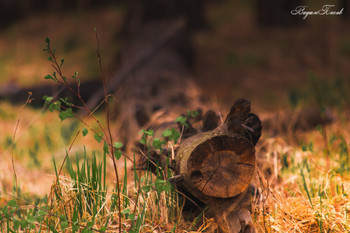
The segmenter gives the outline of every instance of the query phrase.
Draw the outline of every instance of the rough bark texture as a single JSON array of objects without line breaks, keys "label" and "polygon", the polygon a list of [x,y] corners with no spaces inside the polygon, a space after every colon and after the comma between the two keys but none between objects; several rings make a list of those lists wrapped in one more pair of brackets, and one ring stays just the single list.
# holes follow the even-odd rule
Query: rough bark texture
[{"label": "rough bark texture", "polygon": [[[254,147],[260,137],[262,128],[261,122],[257,116],[250,112],[250,101],[243,99],[237,99],[233,105],[225,121],[219,127],[215,118],[208,124],[208,119],[203,117],[191,118],[187,122],[189,126],[187,130],[193,134],[181,140],[179,148],[175,150],[175,159],[172,161],[169,151],[161,151],[163,152],[152,151],[147,154],[154,167],[151,167],[154,172],[158,169],[153,164],[159,164],[163,170],[167,170],[169,161],[176,175],[168,180],[176,184],[181,193],[184,193],[193,200],[200,204],[209,206],[208,214],[215,218],[221,232],[254,232],[254,226],[251,217],[251,193],[250,183],[255,173],[255,151]],[[177,127],[175,123],[165,123],[153,128],[157,138],[165,128]],[[214,130],[209,130],[203,126],[207,125],[216,126]],[[204,116],[210,114],[209,110]]]},{"label": "rough bark texture", "polygon": [[237,99],[234,104],[224,123],[213,130],[208,132],[203,132],[188,138],[181,143],[175,157],[176,165],[175,169],[177,176],[182,178],[177,181],[178,187],[186,193],[190,193],[201,201],[209,206],[209,212],[216,220],[221,232],[255,232],[254,226],[251,217],[251,213],[249,185],[254,174],[255,168],[255,151],[254,146],[257,142],[261,134],[262,127],[259,118],[250,112],[250,102],[244,99]]}]

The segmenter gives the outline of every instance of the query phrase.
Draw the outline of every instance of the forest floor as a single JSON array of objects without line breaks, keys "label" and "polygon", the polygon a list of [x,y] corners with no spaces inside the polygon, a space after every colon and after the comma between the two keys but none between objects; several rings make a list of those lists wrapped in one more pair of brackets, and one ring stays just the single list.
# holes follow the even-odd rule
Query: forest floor
[{"label": "forest floor", "polygon": [[[193,70],[194,78],[206,94],[215,100],[222,109],[226,109],[237,97],[244,97],[251,100],[253,112],[257,113],[263,120],[275,118],[274,127],[265,127],[262,138],[256,148],[257,155],[262,159],[255,183],[261,192],[260,199],[254,199],[254,218],[258,231],[265,232],[350,232],[350,157],[349,144],[350,70],[350,23],[335,17],[317,17],[308,19],[304,26],[293,28],[261,28],[255,23],[251,2],[222,1],[207,7],[208,28],[195,35],[196,60]],[[119,7],[110,7],[86,12],[75,12],[37,15],[21,21],[0,32],[0,89],[13,85],[30,86],[49,82],[42,78],[52,70],[43,51],[45,37],[49,36],[60,54],[65,60],[64,70],[68,75],[78,71],[82,80],[90,80],[99,76],[94,28],[99,32],[103,62],[106,68],[113,70],[115,57],[122,45],[117,38],[124,11]],[[50,192],[55,176],[52,158],[60,165],[72,140],[80,127],[78,121],[70,119],[62,123],[58,114],[31,108],[29,103],[21,111],[21,105],[12,105],[7,101],[0,101],[0,204],[9,199],[6,195],[11,193],[14,185],[14,177],[12,161],[13,156],[19,185],[23,193],[29,196],[41,197]],[[321,112],[326,108],[332,110],[333,124],[319,126],[307,131],[293,131],[299,109],[317,107]],[[83,154],[84,145],[88,154],[95,150],[98,158],[102,158],[101,146],[94,138],[79,136],[70,153]],[[102,112],[96,115],[102,124],[106,124]],[[189,227],[180,223],[178,232]],[[169,230],[177,224],[168,220]],[[16,142],[12,148],[13,138]]]}]

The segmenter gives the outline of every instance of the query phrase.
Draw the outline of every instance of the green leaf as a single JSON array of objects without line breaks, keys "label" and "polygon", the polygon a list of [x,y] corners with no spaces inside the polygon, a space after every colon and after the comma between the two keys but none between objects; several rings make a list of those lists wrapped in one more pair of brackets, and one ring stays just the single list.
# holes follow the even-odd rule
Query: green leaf
[{"label": "green leaf", "polygon": [[64,63],[64,59],[61,59],[60,68],[62,67]]},{"label": "green leaf", "polygon": [[41,216],[36,216],[35,219],[37,222],[41,222],[43,219],[43,217]]},{"label": "green leaf", "polygon": [[77,222],[78,218],[78,214],[76,210],[75,209],[73,215],[72,220],[74,223]]},{"label": "green leaf", "polygon": [[95,133],[94,136],[95,140],[99,143],[100,143],[104,135],[102,134],[104,133]]},{"label": "green leaf", "polygon": [[44,79],[51,79],[55,81],[56,81],[52,76],[48,74],[48,75],[45,76]]},{"label": "green leaf", "polygon": [[144,137],[142,137],[139,142],[143,145],[146,145],[146,138]]},{"label": "green leaf", "polygon": [[167,129],[162,133],[162,137],[169,137],[173,134],[172,133],[171,129]]},{"label": "green leaf", "polygon": [[189,127],[189,126],[186,121],[187,121],[187,118],[183,116],[178,116],[180,117],[176,118],[175,122],[179,122],[179,123],[187,128]]},{"label": "green leaf", "polygon": [[87,228],[86,228],[82,230],[82,233],[91,233],[93,231],[91,229]]},{"label": "green leaf", "polygon": [[87,228],[91,229],[93,227],[94,223],[94,221],[91,221],[87,223]]},{"label": "green leaf", "polygon": [[50,97],[45,95],[42,99],[44,100],[44,107],[45,107],[49,106],[47,105],[50,104],[53,99],[53,97]]},{"label": "green leaf", "polygon": [[180,133],[173,128],[171,129],[167,129],[163,132],[162,137],[166,138],[168,140],[172,140],[176,143],[180,136]]},{"label": "green leaf", "polygon": [[60,221],[61,229],[62,230],[66,229],[68,227],[68,223],[67,219],[65,215],[61,215],[60,217]]},{"label": "green leaf", "polygon": [[17,207],[18,205],[17,206],[17,201],[15,200],[10,200],[7,204],[8,206],[13,207]]},{"label": "green leaf", "polygon": [[36,219],[32,216],[28,216],[27,218],[27,222],[30,223],[35,223],[36,221]]},{"label": "green leaf", "polygon": [[152,129],[148,130],[144,130],[144,129],[140,131],[140,134],[143,134],[141,140],[140,138],[140,143],[144,145],[147,143],[147,137],[150,136],[154,136],[154,131]]},{"label": "green leaf", "polygon": [[121,157],[122,155],[122,152],[119,150],[116,150],[114,154],[114,155],[118,161]]},{"label": "green leaf", "polygon": [[60,101],[56,101],[54,104],[54,110],[61,111],[61,102]]},{"label": "green leaf", "polygon": [[150,192],[151,188],[151,186],[149,185],[145,185],[144,187],[143,185],[141,189],[146,193]]},{"label": "green leaf", "polygon": [[117,143],[114,143],[114,147],[117,149],[119,149],[123,147],[123,143],[119,142],[115,142]]},{"label": "green leaf", "polygon": [[140,131],[140,134],[143,134],[149,136],[154,136],[154,131],[152,129],[148,130],[144,130],[144,129]]},{"label": "green leaf", "polygon": [[38,215],[43,216],[44,216],[48,213],[47,212],[40,209],[38,211]]},{"label": "green leaf", "polygon": [[158,193],[160,193],[164,191],[170,191],[171,186],[170,186],[169,182],[165,180],[157,179],[155,183],[155,186]]},{"label": "green leaf", "polygon": [[67,228],[68,226],[68,222],[67,221],[63,221],[62,223],[61,221],[61,229],[63,230]]},{"label": "green leaf", "polygon": [[55,225],[51,224],[49,226],[50,230],[54,233],[58,233],[59,232],[55,229]]},{"label": "green leaf", "polygon": [[88,133],[88,129],[84,128],[83,127],[82,134],[84,136],[86,136]]},{"label": "green leaf", "polygon": [[131,213],[128,215],[128,219],[132,220],[132,222],[135,218],[135,213]]},{"label": "green leaf", "polygon": [[54,103],[50,103],[49,107],[49,111],[52,112],[53,112],[54,108],[55,103],[54,105]]},{"label": "green leaf", "polygon": [[74,116],[72,109],[73,108],[68,108],[67,110],[63,111],[59,114],[59,116],[61,120],[62,121],[66,119],[67,118],[73,118]]},{"label": "green leaf", "polygon": [[51,56],[49,57],[48,58],[47,60],[53,62],[53,58]]},{"label": "green leaf", "polygon": [[195,117],[199,116],[199,112],[197,111],[192,111],[188,110],[187,112],[187,116],[190,117]]},{"label": "green leaf", "polygon": [[45,41],[47,44],[50,44],[50,40],[48,36],[47,38],[46,36]]},{"label": "green leaf", "polygon": [[44,101],[47,102],[51,102],[53,99],[53,97],[50,97],[45,95],[43,98]]},{"label": "green leaf", "polygon": [[156,149],[162,149],[162,145],[166,143],[164,140],[160,140],[159,138],[154,138],[153,141],[153,147]]},{"label": "green leaf", "polygon": [[171,140],[173,140],[176,145],[177,141],[180,137],[180,133],[174,129],[172,127],[172,133]]},{"label": "green leaf", "polygon": [[55,101],[57,102],[50,103],[49,108],[50,112],[54,112],[52,111],[55,110],[60,111],[61,109],[61,102],[59,101]]},{"label": "green leaf", "polygon": [[78,77],[78,71],[75,71],[75,74],[72,76],[70,77],[78,81],[78,86],[80,86],[80,79]]},{"label": "green leaf", "polygon": [[78,223],[74,223],[73,222],[72,227],[73,232],[75,232],[79,230],[80,226],[79,227]]},{"label": "green leaf", "polygon": [[15,231],[17,231],[20,225],[20,221],[16,219],[16,220],[13,221],[14,226],[13,226]]},{"label": "green leaf", "polygon": [[8,207],[6,206],[4,206],[1,210],[2,213],[4,214],[8,212]]},{"label": "green leaf", "polygon": [[26,220],[22,220],[20,225],[21,225],[22,230],[23,229],[27,227],[28,226],[28,222]]},{"label": "green leaf", "polygon": [[128,208],[125,209],[120,212],[123,214],[129,214],[130,213],[130,209]]},{"label": "green leaf", "polygon": [[73,104],[69,102],[68,103],[68,98],[66,97],[67,98],[62,99],[64,98],[60,98],[61,101],[68,106],[72,106]]}]

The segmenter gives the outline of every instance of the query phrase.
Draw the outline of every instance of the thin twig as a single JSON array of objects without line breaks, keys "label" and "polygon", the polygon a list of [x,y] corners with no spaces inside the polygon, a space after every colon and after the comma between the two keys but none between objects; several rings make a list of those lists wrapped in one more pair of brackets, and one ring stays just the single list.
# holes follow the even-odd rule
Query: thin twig
[{"label": "thin twig", "polygon": [[17,176],[14,161],[14,152],[15,138],[18,127],[20,121],[20,117],[21,113],[25,106],[33,100],[31,97],[32,96],[32,92],[28,92],[28,96],[26,101],[21,107],[19,111],[16,123],[14,133],[13,131],[12,141],[11,154],[12,166],[15,179],[15,186],[17,194],[17,196],[19,191],[18,187]]},{"label": "thin twig", "polygon": [[116,178],[117,187],[118,203],[119,226],[119,233],[123,232],[122,231],[122,224],[121,222],[122,218],[121,209],[120,184],[119,177],[116,164],[116,159],[114,155],[114,151],[115,149],[113,145],[113,139],[110,128],[109,105],[108,107],[108,91],[107,89],[108,75],[106,75],[106,79],[104,81],[103,76],[102,61],[100,53],[99,37],[98,36],[97,30],[95,30],[95,33],[97,45],[97,55],[99,63],[99,67],[100,69],[104,92],[104,98],[106,106],[106,115],[107,129],[108,135],[106,135],[108,141],[108,137],[109,139],[109,145],[111,156],[113,162],[113,166]]},{"label": "thin twig", "polygon": [[104,135],[107,135],[104,128],[100,122],[93,114],[90,109],[91,108],[88,108],[85,102],[79,94],[67,83],[66,79],[63,74],[61,68],[58,63],[56,59],[56,57],[50,46],[48,46],[48,52],[53,59],[53,63],[52,65],[57,72],[61,80],[57,79],[57,81],[73,94],[77,97],[83,106],[84,110],[85,110],[88,112],[89,116],[91,116],[98,125]]}]

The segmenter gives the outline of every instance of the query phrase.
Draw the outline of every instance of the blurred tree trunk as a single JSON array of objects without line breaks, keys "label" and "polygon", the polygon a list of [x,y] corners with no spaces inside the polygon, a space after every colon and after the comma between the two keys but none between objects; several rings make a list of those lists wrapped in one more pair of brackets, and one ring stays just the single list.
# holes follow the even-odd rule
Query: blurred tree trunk
[{"label": "blurred tree trunk", "polygon": [[343,12],[342,17],[344,20],[348,20],[350,17],[350,8],[349,10],[350,4],[350,0],[341,0],[341,4],[339,8],[341,9],[344,8]]},{"label": "blurred tree trunk", "polygon": [[296,26],[300,25],[304,23],[304,21],[300,15],[292,15],[290,12],[298,6],[305,5],[305,0],[256,0],[256,19],[258,24],[262,26],[269,27],[287,27]]},{"label": "blurred tree trunk", "polygon": [[[116,106],[117,118],[120,129],[115,129],[124,137],[122,140],[131,152],[141,128],[154,128],[156,138],[158,132],[162,134],[164,127],[171,129],[175,118],[189,110],[193,110],[210,105],[202,101],[200,89],[193,81],[189,71],[191,62],[194,56],[192,41],[192,36],[195,31],[205,26],[204,13],[204,1],[174,0],[152,0],[146,1],[134,0],[129,2],[129,8],[121,35],[125,38],[126,44],[120,55],[122,64],[118,74],[123,73],[126,67],[134,67],[128,70],[128,75],[116,75],[109,81],[109,85],[116,85],[116,99],[120,100]],[[211,216],[215,217],[221,231],[234,233],[243,232],[254,232],[254,228],[250,213],[250,206],[251,194],[249,190],[249,184],[254,174],[255,166],[255,153],[254,146],[260,136],[261,126],[259,118],[250,112],[250,101],[239,99],[232,107],[224,124],[215,129],[196,134],[200,130],[193,128],[183,129],[180,147],[175,153],[175,172],[183,182],[177,182],[179,190],[191,195],[195,201],[202,202],[209,206]],[[161,164],[166,171],[168,158],[144,148],[144,154],[154,160],[155,164]],[[146,55],[148,59],[139,59]],[[251,132],[258,133],[252,136]],[[206,126],[211,124],[206,121]]]}]

